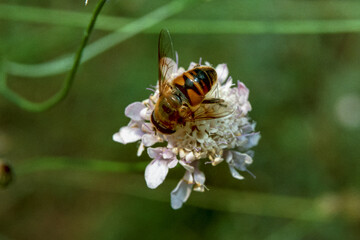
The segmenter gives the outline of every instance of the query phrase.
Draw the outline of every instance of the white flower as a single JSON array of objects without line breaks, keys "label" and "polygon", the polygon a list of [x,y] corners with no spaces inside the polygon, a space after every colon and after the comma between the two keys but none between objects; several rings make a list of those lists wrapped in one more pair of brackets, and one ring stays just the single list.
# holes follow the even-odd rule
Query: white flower
[{"label": "white flower", "polygon": [[202,172],[198,169],[198,165],[199,161],[196,161],[192,163],[193,167],[193,168],[186,171],[184,176],[179,182],[175,189],[171,192],[171,205],[173,209],[177,209],[181,208],[184,202],[186,202],[190,195],[192,190],[202,192],[204,192],[205,186],[204,187],[205,180],[205,176],[203,172]]},{"label": "white flower", "polygon": [[[203,121],[187,122],[185,126],[180,126],[172,135],[164,135],[157,131],[149,120],[159,96],[158,85],[148,99],[130,104],[125,110],[125,115],[131,119],[128,125],[121,128],[119,132],[113,135],[113,140],[125,144],[140,141],[138,157],[146,147],[149,157],[153,159],[145,169],[145,179],[148,187],[153,189],[159,186],[166,178],[169,168],[174,168],[178,163],[185,168],[185,174],[171,194],[171,206],[175,209],[180,208],[189,197],[192,190],[203,192],[205,188],[205,174],[199,170],[200,159],[209,159],[211,164],[215,166],[225,160],[233,177],[239,179],[245,178],[237,171],[245,171],[250,173],[246,167],[252,163],[253,152],[248,150],[257,144],[261,135],[255,131],[255,123],[251,123],[247,115],[251,110],[251,106],[248,100],[249,91],[243,83],[239,81],[234,84],[226,64],[220,64],[215,68],[218,78],[218,90],[210,94],[216,94],[230,106],[234,107],[234,112],[226,117]],[[169,72],[167,77],[172,78],[181,74],[186,70],[170,59],[169,64],[173,65],[173,72]],[[150,147],[157,143],[162,143],[162,147]],[[192,62],[188,69],[192,69],[197,64]],[[206,61],[206,65],[211,66]]]},{"label": "white flower", "polygon": [[158,147],[160,148],[148,148],[148,154],[151,158],[155,159],[146,167],[145,172],[145,179],[148,187],[153,189],[159,186],[165,179],[169,168],[173,168],[177,165],[178,161],[176,156],[170,149],[164,148]]}]

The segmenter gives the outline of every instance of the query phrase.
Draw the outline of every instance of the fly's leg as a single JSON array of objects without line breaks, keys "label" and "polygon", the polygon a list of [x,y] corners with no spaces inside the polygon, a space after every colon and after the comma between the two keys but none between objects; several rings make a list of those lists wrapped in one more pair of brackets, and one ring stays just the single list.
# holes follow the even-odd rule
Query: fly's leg
[{"label": "fly's leg", "polygon": [[204,104],[219,104],[220,106],[227,107],[227,105],[226,105],[224,100],[219,98],[212,98],[210,99],[206,99],[201,103]]}]

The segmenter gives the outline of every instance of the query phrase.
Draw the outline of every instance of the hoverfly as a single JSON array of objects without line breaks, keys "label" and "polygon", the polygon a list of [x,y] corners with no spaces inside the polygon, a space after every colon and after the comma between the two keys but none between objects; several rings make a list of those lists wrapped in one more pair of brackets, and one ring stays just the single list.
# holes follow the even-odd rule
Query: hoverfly
[{"label": "hoverfly", "polygon": [[173,78],[172,74],[175,70],[175,63],[174,58],[175,54],[171,37],[168,30],[164,29],[159,34],[158,48],[159,80],[158,84],[159,88],[159,98],[156,103],[151,116],[151,122],[160,133],[167,134],[172,134],[176,132],[177,127],[193,121],[214,119],[224,117],[232,113],[232,110],[226,105],[224,100],[219,98],[209,98],[208,95],[215,87],[217,83],[217,74],[214,68],[210,66],[201,65],[197,65],[193,68]]}]

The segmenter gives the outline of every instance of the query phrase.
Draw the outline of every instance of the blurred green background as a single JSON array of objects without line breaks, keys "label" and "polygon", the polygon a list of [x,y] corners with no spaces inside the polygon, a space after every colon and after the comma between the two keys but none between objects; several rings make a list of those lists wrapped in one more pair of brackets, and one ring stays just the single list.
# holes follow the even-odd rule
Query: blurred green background
[{"label": "blurred green background", "polygon": [[[360,1],[247,1],[192,1],[169,18],[103,52],[80,66],[76,79],[66,99],[46,112],[34,113],[23,110],[0,95],[0,157],[10,163],[15,172],[15,181],[6,189],[0,189],[0,239],[267,239],[360,239],[360,35]],[[199,57],[214,64],[227,63],[232,77],[245,83],[250,90],[250,99],[253,109],[250,114],[262,136],[259,146],[255,147],[254,163],[248,168],[257,176],[256,180],[246,173],[243,182],[232,178],[225,162],[216,167],[202,165],[210,191],[203,193],[194,192],[181,210],[173,211],[169,205],[170,193],[185,171],[180,167],[172,170],[163,185],[153,191],[146,187],[142,170],[126,173],[86,170],[86,162],[92,159],[133,163],[149,161],[147,154],[136,157],[137,144],[122,145],[112,141],[112,134],[130,121],[124,115],[124,108],[132,102],[145,99],[149,94],[148,87],[157,83],[157,35],[164,26],[170,29],[181,65],[187,67],[190,61],[198,61]],[[76,51],[96,4],[93,0],[85,7],[82,1],[28,0],[2,0],[0,4],[0,52],[2,57],[14,62],[31,64],[42,63]],[[170,3],[164,0],[114,0],[106,2],[90,42],[100,39],[126,24]],[[35,102],[43,101],[57,92],[67,74],[62,74],[41,77],[30,77],[7,73],[8,87]],[[59,157],[67,158],[68,168],[58,170],[44,164],[58,161]],[[31,170],[32,163],[40,158],[44,162],[38,166]]]}]

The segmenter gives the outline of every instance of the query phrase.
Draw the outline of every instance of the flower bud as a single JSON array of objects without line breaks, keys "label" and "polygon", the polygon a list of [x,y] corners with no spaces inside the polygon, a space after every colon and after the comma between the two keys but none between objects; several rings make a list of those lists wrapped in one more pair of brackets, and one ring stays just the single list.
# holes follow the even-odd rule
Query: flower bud
[{"label": "flower bud", "polygon": [[11,182],[12,178],[12,171],[9,165],[0,160],[0,187],[5,187]]}]

